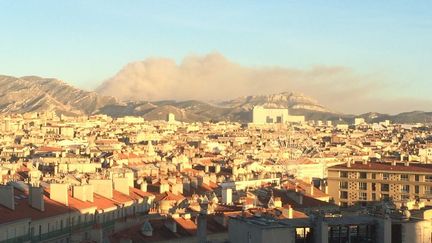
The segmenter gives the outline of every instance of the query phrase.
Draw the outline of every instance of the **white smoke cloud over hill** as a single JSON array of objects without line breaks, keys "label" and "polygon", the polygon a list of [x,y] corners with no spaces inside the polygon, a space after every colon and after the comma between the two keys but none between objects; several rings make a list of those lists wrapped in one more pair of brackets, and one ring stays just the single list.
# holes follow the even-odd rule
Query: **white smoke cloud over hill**
[{"label": "white smoke cloud over hill", "polygon": [[[204,56],[188,56],[179,64],[170,59],[162,58],[150,58],[143,61],[134,62],[127,65],[113,77],[105,81],[97,90],[101,94],[114,96],[122,100],[160,100],[164,99],[187,100],[194,99],[206,101],[211,100],[223,100],[235,98],[239,96],[278,93],[286,91],[302,92],[317,99],[322,104],[336,110],[345,111],[349,108],[355,111],[355,106],[361,106],[361,103],[373,105],[369,97],[382,87],[383,83],[372,80],[371,76],[359,75],[344,67],[317,66],[306,70],[281,67],[247,67],[230,61],[220,54],[212,53]],[[371,107],[362,107],[362,110],[367,110]]]}]

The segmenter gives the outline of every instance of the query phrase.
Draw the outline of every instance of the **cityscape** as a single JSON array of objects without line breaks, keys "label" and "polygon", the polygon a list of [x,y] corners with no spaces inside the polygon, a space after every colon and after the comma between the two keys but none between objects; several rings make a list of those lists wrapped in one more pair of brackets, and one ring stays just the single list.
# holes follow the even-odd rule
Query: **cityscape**
[{"label": "cityscape", "polygon": [[342,243],[432,243],[432,102],[430,98],[432,53],[432,18],[427,12],[431,2],[421,1],[415,6],[400,2],[367,1],[363,4],[343,1],[273,1],[265,2],[185,1],[98,1],[54,2],[56,1],[5,1],[0,4],[5,13],[0,20],[0,64],[0,243],[138,243],[142,242],[187,243]]}]

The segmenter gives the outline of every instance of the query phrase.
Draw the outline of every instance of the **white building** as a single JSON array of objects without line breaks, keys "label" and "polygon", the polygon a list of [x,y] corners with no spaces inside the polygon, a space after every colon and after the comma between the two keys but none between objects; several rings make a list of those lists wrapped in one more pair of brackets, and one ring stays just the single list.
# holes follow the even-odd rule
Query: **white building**
[{"label": "white building", "polygon": [[279,123],[284,124],[282,123],[300,122],[304,122],[305,120],[304,116],[290,116],[287,108],[265,108],[261,106],[255,106],[252,111],[252,123],[257,124],[266,124]]}]

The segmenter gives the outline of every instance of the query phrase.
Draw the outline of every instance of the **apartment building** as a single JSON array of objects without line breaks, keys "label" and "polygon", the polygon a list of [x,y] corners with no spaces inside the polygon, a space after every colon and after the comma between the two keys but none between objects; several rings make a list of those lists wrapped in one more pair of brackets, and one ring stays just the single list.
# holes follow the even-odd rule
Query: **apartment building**
[{"label": "apartment building", "polygon": [[132,187],[128,186],[124,178],[116,178],[112,180],[97,180],[89,184],[72,186],[69,190],[69,185],[57,183],[34,187],[23,182],[12,182],[7,185],[0,185],[0,242],[54,242],[58,243],[71,242],[101,242],[117,227],[122,224],[121,219],[134,216],[146,214],[153,206],[154,195]]},{"label": "apartment building", "polygon": [[424,201],[427,206],[432,198],[432,165],[428,164],[398,163],[397,162],[387,163],[357,162],[347,162],[349,163],[334,166],[328,168],[328,193],[334,199],[336,204],[343,206],[349,206],[358,202],[377,201],[383,199],[391,199],[398,205],[412,201],[419,200]]}]

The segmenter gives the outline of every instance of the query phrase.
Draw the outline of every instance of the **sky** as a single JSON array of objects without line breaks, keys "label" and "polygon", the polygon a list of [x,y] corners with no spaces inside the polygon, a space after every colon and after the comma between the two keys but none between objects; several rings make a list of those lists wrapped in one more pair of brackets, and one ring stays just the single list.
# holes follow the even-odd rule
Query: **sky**
[{"label": "sky", "polygon": [[[210,53],[219,53],[231,62],[250,68],[273,68],[309,70],[319,67],[344,67],[359,77],[361,85],[374,87],[374,92],[368,90],[369,100],[361,100],[369,104],[358,111],[371,110],[377,102],[385,101],[376,110],[394,112],[404,109],[427,109],[432,102],[429,94],[432,88],[432,1],[378,1],[374,0],[356,1],[221,1],[126,1],[92,0],[59,1],[31,0],[26,1],[2,0],[0,6],[0,74],[15,76],[33,75],[58,78],[83,89],[92,90],[115,75],[128,63],[156,57],[170,58],[181,65],[182,61],[192,55],[204,56]],[[337,102],[326,102],[330,105],[336,105],[336,109],[346,110],[350,107],[337,106]],[[343,86],[350,86],[352,81],[337,83]],[[412,102],[398,109],[399,103]]]}]

